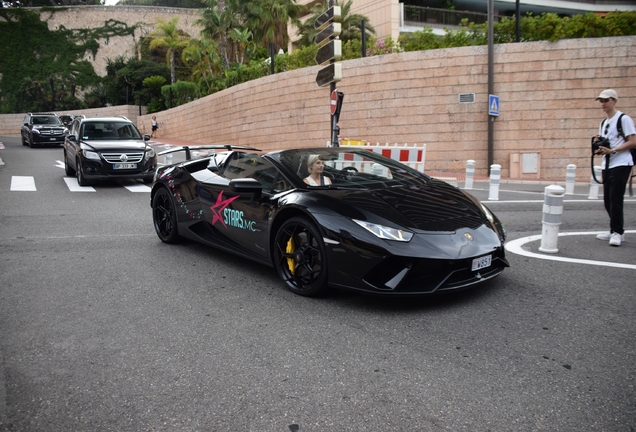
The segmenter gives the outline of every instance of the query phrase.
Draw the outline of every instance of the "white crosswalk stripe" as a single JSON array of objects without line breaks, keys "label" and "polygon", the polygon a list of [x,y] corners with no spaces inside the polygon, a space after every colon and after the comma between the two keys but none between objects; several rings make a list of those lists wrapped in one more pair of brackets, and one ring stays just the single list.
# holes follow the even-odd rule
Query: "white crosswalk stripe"
[{"label": "white crosswalk stripe", "polygon": [[78,178],[70,177],[64,177],[64,180],[67,185],[67,186],[71,192],[96,192],[96,191],[93,187],[89,186],[79,186],[77,179]]},{"label": "white crosswalk stripe", "polygon": [[140,192],[144,192],[148,193],[151,192],[151,188],[149,186],[139,184],[141,185],[125,185],[124,187],[131,192],[137,193]]},{"label": "white crosswalk stripe", "polygon": [[[13,191],[37,191],[34,176],[12,176],[10,190]],[[98,192],[93,186],[80,186],[76,178],[74,177],[63,177],[64,181],[71,192]],[[151,187],[144,184],[135,184],[133,180],[129,180],[130,184],[120,183],[120,185],[130,192],[135,193],[151,193]]]},{"label": "white crosswalk stripe", "polygon": [[10,191],[36,191],[35,181],[33,176],[12,176],[11,182],[11,186]]}]

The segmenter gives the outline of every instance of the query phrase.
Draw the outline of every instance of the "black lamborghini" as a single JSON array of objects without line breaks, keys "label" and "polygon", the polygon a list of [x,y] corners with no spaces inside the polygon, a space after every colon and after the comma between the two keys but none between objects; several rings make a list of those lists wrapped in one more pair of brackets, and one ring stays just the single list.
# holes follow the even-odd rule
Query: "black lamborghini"
[{"label": "black lamborghini", "polygon": [[[295,293],[307,296],[323,295],[330,288],[351,289],[367,293],[393,295],[415,295],[449,291],[473,286],[499,275],[508,265],[504,251],[505,231],[497,217],[475,198],[459,189],[364,148],[306,148],[263,153],[256,149],[226,145],[222,146],[178,147],[161,153],[186,152],[187,160],[158,168],[151,194],[151,205],[155,230],[163,242],[174,243],[186,238],[274,267],[288,288]],[[309,182],[310,162],[321,166],[319,182]],[[204,157],[193,159],[189,156],[195,151],[207,151]]]}]

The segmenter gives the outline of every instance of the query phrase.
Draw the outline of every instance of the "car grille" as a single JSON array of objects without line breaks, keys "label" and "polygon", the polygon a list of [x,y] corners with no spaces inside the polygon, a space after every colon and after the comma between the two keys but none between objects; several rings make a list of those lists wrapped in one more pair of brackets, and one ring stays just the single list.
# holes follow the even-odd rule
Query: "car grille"
[{"label": "car grille", "polygon": [[143,152],[139,153],[102,153],[102,155],[107,162],[112,163],[119,163],[123,162],[132,163],[137,163],[141,161],[143,157],[144,153]]},{"label": "car grille", "polygon": [[60,128],[56,128],[58,129],[41,129],[39,130],[41,135],[49,135],[47,136],[55,135],[59,135],[63,134],[64,130]]}]

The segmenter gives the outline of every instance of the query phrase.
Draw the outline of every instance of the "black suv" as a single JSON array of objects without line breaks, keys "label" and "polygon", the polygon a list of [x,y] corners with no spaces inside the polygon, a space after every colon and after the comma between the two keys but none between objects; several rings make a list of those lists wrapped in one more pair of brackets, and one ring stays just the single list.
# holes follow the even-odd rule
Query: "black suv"
[{"label": "black suv", "polygon": [[28,113],[24,118],[21,130],[21,136],[22,144],[32,147],[36,145],[63,145],[67,129],[62,123],[57,115],[53,113]]},{"label": "black suv", "polygon": [[80,186],[86,186],[92,180],[127,179],[141,179],[145,183],[152,183],[157,164],[157,157],[155,151],[147,142],[150,138],[149,134],[142,136],[132,121],[123,116],[107,117],[92,117],[78,116],[72,122],[64,143],[64,160],[66,175],[71,176],[76,176]]}]

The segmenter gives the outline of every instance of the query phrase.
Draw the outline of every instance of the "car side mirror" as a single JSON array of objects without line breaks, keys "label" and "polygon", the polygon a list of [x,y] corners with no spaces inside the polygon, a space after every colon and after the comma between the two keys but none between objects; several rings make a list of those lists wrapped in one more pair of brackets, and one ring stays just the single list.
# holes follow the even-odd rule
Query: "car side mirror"
[{"label": "car side mirror", "polygon": [[150,136],[149,134],[145,134],[143,138],[145,142],[146,141],[149,141],[151,137]]},{"label": "car side mirror", "polygon": [[68,134],[67,138],[68,138],[69,141],[71,141],[75,142],[77,139],[75,135],[73,134]]},{"label": "car side mirror", "polygon": [[230,190],[237,193],[249,193],[254,194],[254,199],[261,197],[263,187],[261,183],[254,179],[248,178],[244,179],[235,179],[230,181],[229,186]]}]

